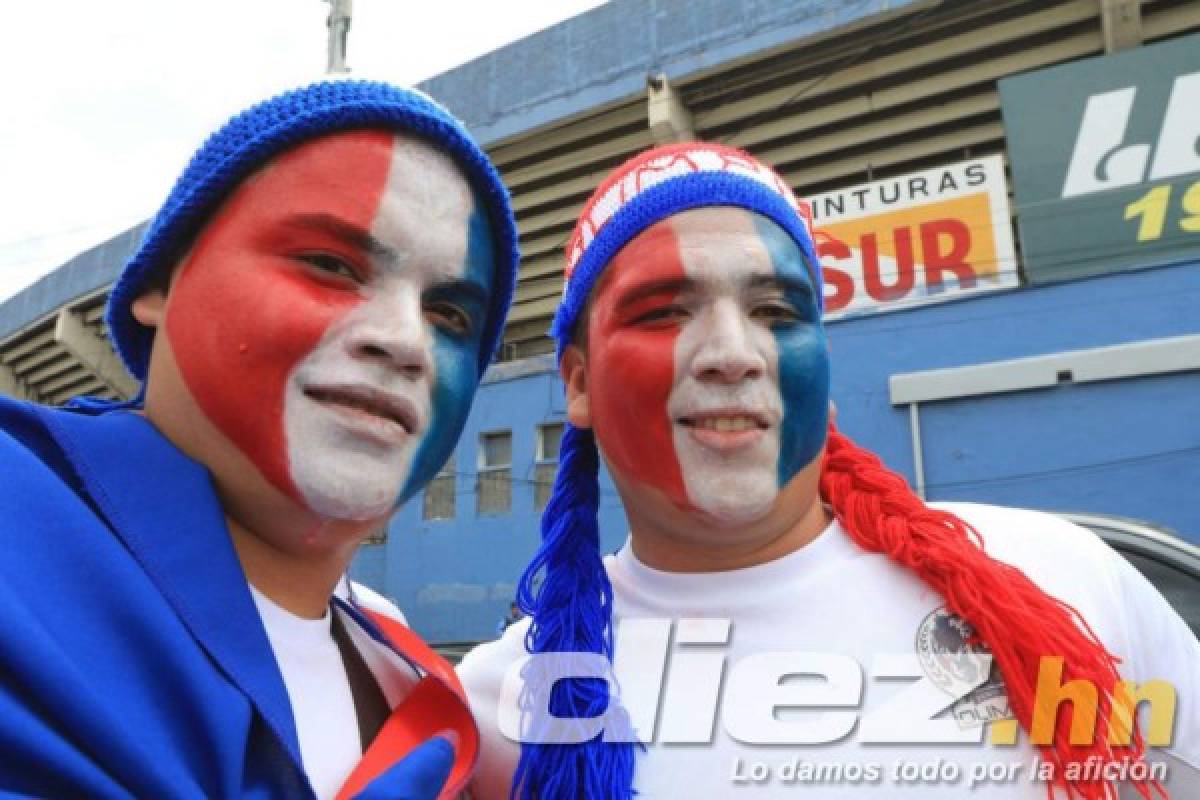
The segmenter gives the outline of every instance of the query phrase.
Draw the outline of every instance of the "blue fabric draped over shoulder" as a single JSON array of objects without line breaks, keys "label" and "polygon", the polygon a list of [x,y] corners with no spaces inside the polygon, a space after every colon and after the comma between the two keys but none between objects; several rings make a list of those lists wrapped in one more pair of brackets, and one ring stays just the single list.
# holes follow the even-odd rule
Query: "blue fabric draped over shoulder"
[{"label": "blue fabric draped over shoulder", "polygon": [[126,411],[59,411],[0,397],[0,681],[0,794],[102,798],[313,797],[301,767],[297,737],[285,688],[235,554],[208,473],[169,443],[142,416]]}]

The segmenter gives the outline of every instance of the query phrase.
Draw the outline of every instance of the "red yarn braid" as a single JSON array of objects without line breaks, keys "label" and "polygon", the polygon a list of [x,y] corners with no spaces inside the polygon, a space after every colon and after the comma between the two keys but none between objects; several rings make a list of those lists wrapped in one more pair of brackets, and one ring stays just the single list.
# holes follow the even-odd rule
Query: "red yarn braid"
[{"label": "red yarn braid", "polygon": [[[1107,781],[1091,780],[1066,781],[1066,768],[1075,763],[1082,774],[1089,757],[1099,756],[1105,764],[1139,761],[1144,758],[1144,744],[1135,727],[1129,747],[1107,744],[1113,693],[1120,678],[1116,668],[1117,659],[1108,652],[1075,609],[1047,595],[1020,571],[985,554],[978,532],[953,514],[929,508],[911,491],[903,477],[887,469],[877,456],[858,447],[831,425],[820,481],[821,494],[852,539],[863,549],[883,554],[912,571],[944,598],[947,609],[972,625],[978,641],[988,646],[1003,678],[1013,712],[1024,731],[1031,728],[1039,664],[1044,655],[1064,658],[1063,682],[1080,679],[1095,685],[1099,699],[1096,735],[1091,745],[1070,745],[1069,739],[1073,708],[1062,708],[1056,717],[1052,744],[1040,747],[1043,761],[1054,766],[1054,781],[1046,787],[1050,797],[1056,784],[1066,790],[1067,796],[1101,800],[1116,797],[1116,790]],[[1164,798],[1167,793],[1156,780],[1133,783],[1143,797],[1150,798],[1155,790]]]}]

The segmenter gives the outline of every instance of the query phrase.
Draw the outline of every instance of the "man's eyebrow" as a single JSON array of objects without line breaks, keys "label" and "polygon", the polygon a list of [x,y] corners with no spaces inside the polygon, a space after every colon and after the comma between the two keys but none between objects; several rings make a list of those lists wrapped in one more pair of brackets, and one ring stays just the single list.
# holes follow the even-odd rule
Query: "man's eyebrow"
[{"label": "man's eyebrow", "polygon": [[667,293],[678,293],[693,285],[693,281],[687,277],[679,276],[657,279],[638,283],[619,293],[617,300],[617,305],[624,305],[637,302],[647,297]]},{"label": "man's eyebrow", "polygon": [[430,287],[427,292],[436,296],[449,295],[465,295],[481,304],[486,304],[489,300],[489,291],[483,284],[475,280],[469,278],[465,279],[454,279],[440,282]]},{"label": "man's eyebrow", "polygon": [[291,214],[283,220],[283,224],[326,233],[370,255],[385,258],[394,258],[396,254],[393,250],[371,234],[369,230],[333,214],[317,212]]},{"label": "man's eyebrow", "polygon": [[805,294],[810,296],[814,294],[813,290],[809,282],[800,277],[791,275],[766,274],[751,276],[746,282],[746,287],[750,289],[777,289],[785,292],[796,292]]}]

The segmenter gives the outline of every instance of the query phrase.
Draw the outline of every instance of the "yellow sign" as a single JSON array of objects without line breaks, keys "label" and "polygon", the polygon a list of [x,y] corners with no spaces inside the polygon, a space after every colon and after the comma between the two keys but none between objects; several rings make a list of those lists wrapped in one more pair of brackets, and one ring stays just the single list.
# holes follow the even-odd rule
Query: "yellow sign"
[{"label": "yellow sign", "polygon": [[897,308],[950,299],[968,293],[1016,287],[1018,276],[1002,157],[994,155],[811,197],[818,252],[824,271],[827,317]]}]

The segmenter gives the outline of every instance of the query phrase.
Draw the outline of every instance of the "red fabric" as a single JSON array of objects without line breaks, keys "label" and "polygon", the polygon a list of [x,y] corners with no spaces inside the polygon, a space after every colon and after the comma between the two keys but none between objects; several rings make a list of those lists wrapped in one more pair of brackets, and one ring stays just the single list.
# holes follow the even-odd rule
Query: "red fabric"
[{"label": "red fabric", "polygon": [[417,636],[413,631],[397,621],[378,613],[367,611],[367,615],[380,629],[395,648],[427,674],[392,713],[337,796],[337,800],[349,800],[420,744],[446,729],[456,731],[459,740],[455,747],[455,763],[440,798],[450,800],[466,789],[478,757],[479,733],[465,698],[465,693],[452,666]]}]

